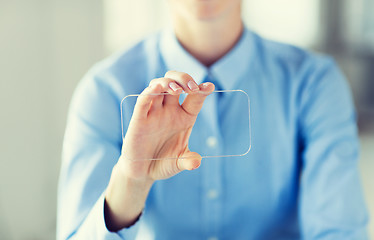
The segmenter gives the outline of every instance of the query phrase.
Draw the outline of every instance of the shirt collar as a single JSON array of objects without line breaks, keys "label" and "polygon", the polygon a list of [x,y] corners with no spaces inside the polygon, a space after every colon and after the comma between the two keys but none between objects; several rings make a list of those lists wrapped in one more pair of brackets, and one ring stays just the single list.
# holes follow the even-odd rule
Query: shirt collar
[{"label": "shirt collar", "polygon": [[168,29],[164,31],[161,37],[160,50],[167,69],[168,70],[173,70],[185,72],[191,75],[198,84],[204,81],[205,77],[209,75],[212,78],[219,83],[224,90],[230,90],[234,88],[236,84],[248,70],[249,65],[251,61],[251,57],[254,51],[253,36],[248,29],[244,28],[242,35],[237,43],[225,56],[220,59],[209,68],[206,67],[198,61],[181,46],[172,30]]},{"label": "shirt collar", "polygon": [[163,32],[161,38],[160,49],[164,62],[166,66],[167,70],[173,70],[188,73],[198,84],[202,83],[204,79],[208,72],[208,69],[198,61],[183,48],[177,39],[172,29],[168,29]]}]

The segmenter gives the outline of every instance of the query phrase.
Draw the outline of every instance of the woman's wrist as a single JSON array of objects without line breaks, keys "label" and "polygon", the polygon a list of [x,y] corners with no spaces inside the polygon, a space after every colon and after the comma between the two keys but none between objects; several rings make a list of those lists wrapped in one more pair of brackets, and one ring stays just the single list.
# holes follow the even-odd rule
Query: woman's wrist
[{"label": "woman's wrist", "polygon": [[146,199],[153,182],[151,179],[136,179],[126,176],[116,165],[113,169],[112,174],[105,196],[105,219],[108,230],[113,231],[117,231],[123,228],[133,225],[139,217],[144,207]]}]

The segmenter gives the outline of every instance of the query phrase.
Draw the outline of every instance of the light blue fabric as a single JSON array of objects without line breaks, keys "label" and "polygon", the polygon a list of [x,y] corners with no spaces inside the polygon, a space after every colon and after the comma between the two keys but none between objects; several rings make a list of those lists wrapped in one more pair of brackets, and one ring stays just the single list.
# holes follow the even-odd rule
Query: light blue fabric
[{"label": "light blue fabric", "polygon": [[[369,220],[361,187],[358,168],[359,149],[354,109],[348,85],[333,60],[327,57],[315,55],[295,47],[263,39],[249,30],[245,30],[236,46],[225,56],[208,69],[198,62],[182,48],[170,30],[152,36],[129,49],[107,59],[93,67],[79,84],[74,94],[70,109],[63,149],[63,159],[59,184],[57,233],[58,239],[173,239],[253,239],[367,239],[366,227]],[[120,101],[125,95],[140,93],[153,78],[161,77],[169,70],[188,72],[198,84],[208,77],[218,83],[224,89],[242,89],[249,94],[251,100],[252,150],[243,157],[204,160],[198,170],[183,172],[167,180],[157,181],[150,191],[143,214],[134,226],[115,233],[109,233],[105,226],[103,211],[104,195],[112,169],[119,157],[122,142],[120,119]],[[197,125],[200,134],[191,136],[190,145],[203,155],[226,149],[234,149],[246,136],[234,119],[242,114],[241,107],[230,103],[229,99],[219,98],[214,104],[217,114],[206,119],[206,123]],[[209,143],[208,138],[216,140],[216,144]]]}]

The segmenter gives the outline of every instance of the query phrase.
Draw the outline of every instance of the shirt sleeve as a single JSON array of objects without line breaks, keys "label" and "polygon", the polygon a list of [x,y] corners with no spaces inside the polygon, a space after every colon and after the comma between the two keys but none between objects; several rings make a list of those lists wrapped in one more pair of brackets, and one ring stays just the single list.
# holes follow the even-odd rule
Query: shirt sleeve
[{"label": "shirt sleeve", "polygon": [[348,84],[335,63],[331,59],[319,62],[316,70],[308,78],[301,93],[299,110],[301,138],[303,145],[301,149],[302,159],[302,164],[299,212],[303,239],[368,239],[367,232],[368,216],[361,185],[358,166],[359,152],[359,145],[355,113]]},{"label": "shirt sleeve", "polygon": [[104,216],[104,194],[110,178],[112,169],[119,157],[122,143],[120,119],[120,100],[106,82],[92,74],[88,74],[80,83],[75,91],[69,111],[67,126],[64,139],[61,170],[59,182],[57,218],[57,239],[127,239],[134,239],[137,233],[138,223],[129,228],[124,229],[118,232],[109,232],[106,227]]}]

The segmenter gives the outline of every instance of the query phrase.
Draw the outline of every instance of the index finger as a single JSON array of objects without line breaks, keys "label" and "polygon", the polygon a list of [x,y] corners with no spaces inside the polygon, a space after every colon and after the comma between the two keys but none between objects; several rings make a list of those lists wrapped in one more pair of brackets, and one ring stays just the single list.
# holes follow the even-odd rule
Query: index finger
[{"label": "index finger", "polygon": [[173,71],[169,71],[165,74],[165,78],[169,78],[172,79],[180,85],[186,93],[192,93],[197,92],[201,89],[199,87],[193,78],[188,74],[183,72]]},{"label": "index finger", "polygon": [[161,85],[154,85],[146,88],[137,98],[133,113],[133,117],[131,118],[139,119],[143,119],[147,118],[148,113],[150,109],[152,101],[160,95],[157,94],[161,94],[163,89]]}]

